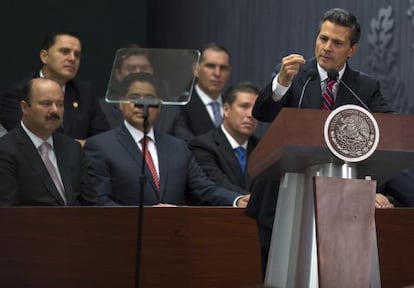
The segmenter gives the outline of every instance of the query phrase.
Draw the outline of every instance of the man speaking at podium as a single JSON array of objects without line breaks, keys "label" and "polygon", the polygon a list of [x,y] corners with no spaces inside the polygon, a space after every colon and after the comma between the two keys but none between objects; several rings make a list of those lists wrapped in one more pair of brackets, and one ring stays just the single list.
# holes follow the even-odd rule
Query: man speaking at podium
[{"label": "man speaking at podium", "polygon": [[[315,46],[315,57],[306,61],[302,55],[292,54],[283,58],[280,64],[276,67],[272,81],[261,91],[253,109],[253,115],[258,121],[272,122],[283,107],[293,107],[331,110],[346,104],[355,104],[363,107],[371,112],[392,112],[381,94],[379,82],[367,75],[351,69],[347,61],[357,51],[360,34],[360,26],[355,16],[340,8],[333,8],[325,13],[319,25]],[[259,227],[259,234],[262,251],[262,264],[265,269],[267,262],[267,255],[270,244],[273,223],[277,198],[277,192],[271,193],[253,193],[247,208],[246,214],[256,219]],[[385,202],[380,205],[388,206],[387,200],[384,196],[381,200]]]}]

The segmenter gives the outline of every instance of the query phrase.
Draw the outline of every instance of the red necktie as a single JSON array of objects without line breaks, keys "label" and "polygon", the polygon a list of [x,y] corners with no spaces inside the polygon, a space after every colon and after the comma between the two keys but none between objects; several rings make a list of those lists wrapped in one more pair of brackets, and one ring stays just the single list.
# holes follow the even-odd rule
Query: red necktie
[{"label": "red necktie", "polygon": [[143,153],[145,150],[145,155],[146,163],[150,171],[158,193],[160,187],[159,180],[155,165],[154,164],[153,159],[148,148],[148,143],[150,140],[151,139],[147,136],[146,135],[144,139],[143,137],[140,141],[142,148]]},{"label": "red necktie", "polygon": [[322,103],[322,109],[325,110],[332,110],[334,106],[334,101],[333,88],[334,84],[335,86],[336,80],[327,80],[327,84],[323,94]]}]

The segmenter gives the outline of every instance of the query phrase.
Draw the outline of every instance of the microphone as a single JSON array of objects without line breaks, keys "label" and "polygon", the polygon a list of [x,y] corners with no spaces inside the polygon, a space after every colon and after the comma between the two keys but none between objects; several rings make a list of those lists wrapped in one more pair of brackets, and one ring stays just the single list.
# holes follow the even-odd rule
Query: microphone
[{"label": "microphone", "polygon": [[307,74],[307,79],[302,89],[299,102],[298,104],[298,108],[301,108],[301,106],[304,95],[305,90],[307,86],[310,81],[316,79],[318,72],[314,70],[310,70]]},{"label": "microphone", "polygon": [[334,69],[330,69],[327,71],[328,77],[331,80],[336,80],[343,84],[348,90],[362,105],[365,109],[372,113],[372,112],[368,107],[357,95],[349,86],[338,77],[338,72]]}]

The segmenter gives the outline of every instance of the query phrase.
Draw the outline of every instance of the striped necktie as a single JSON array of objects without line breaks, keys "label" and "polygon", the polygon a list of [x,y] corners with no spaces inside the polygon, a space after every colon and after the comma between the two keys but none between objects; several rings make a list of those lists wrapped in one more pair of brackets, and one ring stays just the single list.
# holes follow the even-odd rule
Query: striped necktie
[{"label": "striped necktie", "polygon": [[323,110],[327,110],[329,111],[333,109],[334,105],[334,99],[333,88],[336,82],[336,80],[331,80],[327,79],[326,81],[327,81],[324,92],[323,93],[322,104],[322,108]]}]

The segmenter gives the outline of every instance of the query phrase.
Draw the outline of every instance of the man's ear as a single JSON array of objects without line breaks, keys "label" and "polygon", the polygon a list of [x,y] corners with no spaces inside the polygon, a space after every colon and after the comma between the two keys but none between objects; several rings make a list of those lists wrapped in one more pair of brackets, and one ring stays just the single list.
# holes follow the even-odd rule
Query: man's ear
[{"label": "man's ear", "polygon": [[43,49],[41,49],[39,54],[41,62],[44,64],[46,64],[48,61],[48,54],[47,50]]},{"label": "man's ear", "polygon": [[228,103],[224,103],[223,106],[223,112],[224,116],[228,117],[227,116],[227,114],[230,109],[230,105]]},{"label": "man's ear", "polygon": [[352,46],[351,47],[351,48],[348,54],[348,58],[350,58],[355,54],[359,47],[358,43],[356,43]]},{"label": "man's ear", "polygon": [[194,77],[198,77],[199,66],[199,62],[193,62],[192,64],[192,68],[193,74],[196,76]]},{"label": "man's ear", "polygon": [[20,107],[23,115],[24,115],[30,105],[24,100],[21,100],[20,103]]}]

